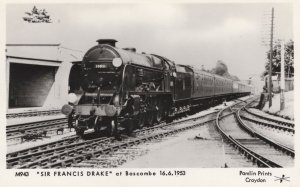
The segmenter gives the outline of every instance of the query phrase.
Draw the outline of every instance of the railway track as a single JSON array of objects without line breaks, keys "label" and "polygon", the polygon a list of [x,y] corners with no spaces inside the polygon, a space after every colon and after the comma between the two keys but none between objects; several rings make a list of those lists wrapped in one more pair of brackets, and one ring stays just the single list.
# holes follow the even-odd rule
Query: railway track
[{"label": "railway track", "polygon": [[149,142],[158,141],[162,141],[163,138],[174,135],[181,132],[194,128],[201,126],[214,121],[216,112],[208,115],[206,115],[200,118],[195,118],[189,119],[174,123],[161,125],[161,126],[150,131],[149,130],[137,132],[136,137],[130,137],[123,142],[119,142],[111,147],[103,147],[103,152],[100,154],[96,154],[90,159],[85,160],[79,163],[75,163],[71,165],[71,167],[82,168],[95,168],[93,167],[101,168],[105,168],[116,167],[123,164],[119,162],[125,162],[126,158],[120,161],[117,160],[121,157],[126,157],[126,155],[134,155],[136,151],[138,154],[139,150],[135,146]]},{"label": "railway track", "polygon": [[[240,116],[241,109],[249,105],[249,103],[244,106],[236,106],[233,108],[228,108],[219,112],[216,121],[217,127],[221,134],[223,138],[237,149],[249,159],[251,160],[260,167],[289,167],[293,166],[294,162],[294,150],[290,149],[283,145],[273,141],[250,128],[244,123]],[[234,113],[231,115],[222,115],[222,113],[227,110],[229,110]]]},{"label": "railway track", "polygon": [[67,126],[67,118],[63,117],[63,118],[54,119],[42,121],[25,123],[15,125],[11,125],[6,127],[6,132],[7,140],[20,138],[25,135],[29,133],[36,133],[40,131],[44,131],[44,132],[56,130],[62,128],[66,128]]},{"label": "railway track", "polygon": [[253,115],[253,113],[251,113],[246,109],[242,110],[241,109],[240,115],[241,119],[248,121],[249,121],[256,124],[261,125],[272,128],[277,129],[284,131],[291,132],[293,135],[295,132],[294,125],[292,125],[289,123],[281,123],[281,121],[274,120],[270,121],[269,121],[265,118],[263,116]]},{"label": "railway track", "polygon": [[[294,136],[295,132],[294,127],[288,124],[281,123],[280,119],[279,121],[275,120],[269,122],[266,119],[257,117],[257,116],[247,112],[247,106],[243,108],[238,112],[238,120],[242,120],[244,125],[248,126],[253,132],[256,133],[256,136],[262,138],[260,139],[265,139],[265,141],[270,143],[272,145],[281,145],[277,148],[284,151],[293,156],[294,156]],[[277,123],[273,122],[277,121]]]},{"label": "railway track", "polygon": [[41,116],[56,115],[61,114],[61,110],[46,110],[42,111],[31,111],[27,112],[13,113],[6,114],[6,117],[7,119],[12,118],[29,117],[36,116]]},{"label": "railway track", "polygon": [[[70,167],[85,160],[88,160],[96,158],[100,155],[111,153],[123,148],[142,143],[180,132],[189,129],[196,127],[215,120],[215,118],[211,120],[211,115],[214,115],[218,112],[213,112],[203,116],[182,120],[175,122],[166,124],[162,124],[152,127],[145,128],[135,131],[136,136],[124,138],[121,142],[112,137],[108,138],[102,137],[96,138],[89,140],[81,140],[76,137],[67,138],[67,139],[52,143],[34,147],[27,149],[7,154],[7,168],[53,168]],[[193,122],[193,125],[183,125],[187,122]],[[173,127],[179,127],[174,129],[167,129]]]},{"label": "railway track", "polygon": [[264,122],[269,122],[269,123],[271,122],[279,125],[284,126],[291,128],[295,129],[294,128],[295,124],[291,122],[289,122],[286,120],[277,118],[264,116],[261,114],[256,113],[249,110],[250,109],[245,108],[245,110],[244,111],[250,115],[254,116]]}]

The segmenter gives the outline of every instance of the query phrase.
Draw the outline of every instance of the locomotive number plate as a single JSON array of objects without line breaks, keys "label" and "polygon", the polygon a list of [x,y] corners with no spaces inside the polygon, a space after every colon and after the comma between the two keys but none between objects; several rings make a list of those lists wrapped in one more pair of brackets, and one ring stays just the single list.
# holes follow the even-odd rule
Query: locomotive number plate
[{"label": "locomotive number plate", "polygon": [[95,64],[95,68],[104,69],[102,68],[107,68],[107,65],[105,64]]}]

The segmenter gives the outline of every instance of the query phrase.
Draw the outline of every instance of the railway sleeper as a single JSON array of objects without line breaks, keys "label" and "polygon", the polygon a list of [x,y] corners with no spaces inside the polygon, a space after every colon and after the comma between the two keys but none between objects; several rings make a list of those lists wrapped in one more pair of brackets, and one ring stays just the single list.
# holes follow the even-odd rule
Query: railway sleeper
[{"label": "railway sleeper", "polygon": [[246,111],[250,114],[262,119],[269,121],[270,121],[283,125],[294,128],[294,124],[293,123],[285,122],[273,119],[263,116],[256,114],[246,109]]},{"label": "railway sleeper", "polygon": [[[166,136],[164,135],[169,135],[174,134],[178,132],[181,132],[182,130],[174,130],[176,131],[171,131],[167,133],[164,133],[160,135],[155,135],[147,138],[150,140],[155,139],[162,137]],[[76,151],[77,156],[79,154],[83,154],[82,150],[78,151]],[[103,154],[103,149],[101,152],[99,151],[95,151],[95,153],[101,153],[102,152]],[[140,142],[140,139],[139,141],[136,140],[136,141],[133,142]],[[56,160],[52,160],[56,162],[57,162],[57,158]],[[184,128],[183,130],[186,129],[190,129],[188,128]],[[130,145],[135,145],[135,143],[134,143]],[[79,156],[74,157],[76,158]],[[66,159],[69,160],[69,159],[70,158]]]},{"label": "railway sleeper", "polygon": [[293,132],[294,134],[294,129],[289,127],[281,126],[283,125],[272,124],[260,121],[254,120],[244,116],[242,116],[240,117],[244,119],[260,125],[266,126],[272,128],[281,130],[289,132]]}]

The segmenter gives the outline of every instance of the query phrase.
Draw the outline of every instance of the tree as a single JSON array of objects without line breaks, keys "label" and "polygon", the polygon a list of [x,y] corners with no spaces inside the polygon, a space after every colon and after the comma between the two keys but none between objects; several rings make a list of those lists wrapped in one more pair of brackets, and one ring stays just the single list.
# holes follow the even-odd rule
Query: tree
[{"label": "tree", "polygon": [[[294,77],[294,42],[291,40],[285,44],[285,71],[286,77]],[[272,76],[280,74],[281,68],[281,45],[279,40],[278,42],[276,42],[274,48],[273,46],[273,51],[272,70]],[[263,74],[263,76],[268,75],[269,68],[270,54],[270,50],[267,54],[268,58],[268,61],[265,66],[265,70]]]}]

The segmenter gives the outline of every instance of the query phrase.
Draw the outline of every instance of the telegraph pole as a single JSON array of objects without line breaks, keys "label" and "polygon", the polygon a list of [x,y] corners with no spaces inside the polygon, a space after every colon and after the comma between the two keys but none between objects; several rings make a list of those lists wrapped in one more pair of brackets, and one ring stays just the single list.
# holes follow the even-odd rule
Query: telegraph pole
[{"label": "telegraph pole", "polygon": [[270,45],[270,56],[269,73],[269,84],[268,88],[269,98],[269,109],[272,105],[272,69],[273,53],[273,31],[274,15],[274,8],[272,8],[271,26],[271,30]]},{"label": "telegraph pole", "polygon": [[280,96],[280,110],[283,110],[285,106],[284,96],[285,84],[285,62],[284,58],[285,52],[284,40],[282,40],[281,43],[281,77],[280,84],[281,82],[280,89],[281,89]]}]

